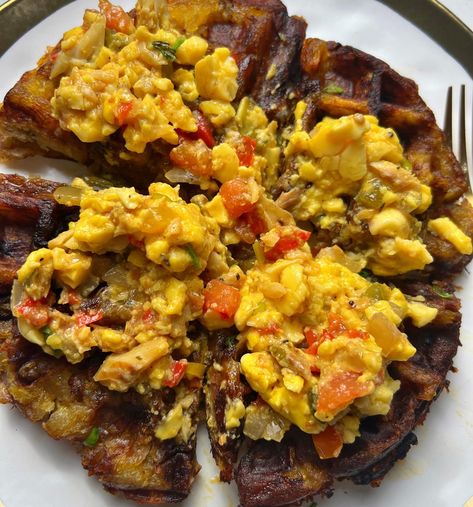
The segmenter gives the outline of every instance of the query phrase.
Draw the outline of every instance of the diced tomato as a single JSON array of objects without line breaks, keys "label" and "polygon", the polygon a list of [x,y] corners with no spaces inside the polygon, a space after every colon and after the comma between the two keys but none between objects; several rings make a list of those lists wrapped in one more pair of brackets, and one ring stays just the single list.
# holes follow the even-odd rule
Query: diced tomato
[{"label": "diced tomato", "polygon": [[314,364],[313,363],[310,367],[310,369],[311,373],[316,374],[320,374],[320,370],[318,366]]},{"label": "diced tomato", "polygon": [[38,300],[34,300],[28,297],[17,306],[16,307],[16,312],[20,315],[34,327],[40,328],[48,324],[49,320],[49,315],[48,308],[45,304],[45,299]]},{"label": "diced tomato", "polygon": [[148,324],[153,322],[154,320],[154,311],[151,309],[149,309],[145,311],[142,316],[142,321]]},{"label": "diced tomato", "polygon": [[282,236],[274,246],[269,250],[265,252],[265,256],[268,261],[273,262],[284,256],[284,254],[303,245],[309,238],[311,234],[311,232],[300,229],[296,229],[292,235]]},{"label": "diced tomato", "polygon": [[313,329],[307,328],[309,329],[304,330],[304,334],[307,341],[308,347],[305,351],[310,354],[316,355],[318,351],[318,348],[322,342],[323,341],[323,337],[319,336]]},{"label": "diced tomato", "polygon": [[61,46],[59,45],[52,50],[49,57],[50,57],[50,61],[53,63],[56,61],[59,54],[61,50]]},{"label": "diced tomato", "polygon": [[251,166],[254,160],[254,154],[256,147],[256,141],[248,136],[243,136],[239,142],[234,146],[241,166]]},{"label": "diced tomato", "polygon": [[321,459],[328,459],[338,457],[343,447],[343,440],[342,436],[336,428],[332,426],[327,426],[325,430],[318,434],[312,435],[313,443],[318,454]]},{"label": "diced tomato", "polygon": [[124,125],[130,113],[133,108],[133,103],[131,102],[120,102],[117,108],[116,116],[117,124],[120,126]]},{"label": "diced tomato", "polygon": [[74,305],[78,304],[81,300],[80,297],[75,290],[71,289],[69,289],[67,293],[67,300],[69,305]]},{"label": "diced tomato", "polygon": [[239,56],[234,50],[231,54],[231,56],[235,61],[238,65],[239,60]]},{"label": "diced tomato", "polygon": [[310,346],[311,346],[318,341],[318,336],[313,329],[307,328],[304,332],[305,337],[310,348]]},{"label": "diced tomato", "polygon": [[248,212],[241,215],[241,219],[250,229],[253,234],[257,236],[267,231],[267,227],[266,223],[260,216],[257,209],[254,208]]},{"label": "diced tomato", "polygon": [[237,218],[244,214],[252,210],[256,203],[251,201],[253,197],[249,183],[245,180],[241,178],[236,178],[223,183],[220,189],[220,193],[223,203],[231,218]]},{"label": "diced tomato", "polygon": [[101,12],[106,18],[106,27],[115,31],[127,34],[131,34],[135,28],[134,23],[131,17],[120,7],[112,4],[107,0],[99,0],[99,8]]},{"label": "diced tomato", "polygon": [[342,410],[347,406],[355,399],[366,395],[370,393],[372,389],[372,383],[363,383],[357,382],[360,374],[356,372],[345,371],[339,372],[328,378],[320,382],[319,387],[319,395],[317,401],[317,411],[325,413],[335,414]]},{"label": "diced tomato", "polygon": [[202,139],[197,139],[199,140],[191,141],[185,140],[171,150],[170,155],[171,162],[178,167],[189,171],[199,176],[210,176],[212,173],[212,162],[211,151]]},{"label": "diced tomato", "polygon": [[75,320],[79,326],[87,326],[102,319],[103,317],[103,313],[100,309],[96,311],[81,311],[75,314]]},{"label": "diced tomato", "polygon": [[366,339],[370,336],[367,332],[355,329],[347,329],[345,324],[340,316],[332,312],[328,313],[328,327],[322,331],[320,335],[316,333],[313,329],[307,328],[304,332],[308,347],[305,351],[311,354],[317,354],[318,348],[323,341],[328,340],[332,340],[344,333],[350,338],[357,338]]},{"label": "diced tomato", "polygon": [[346,327],[341,316],[332,312],[331,311],[328,315],[328,323],[329,321],[328,332],[334,337],[335,337],[341,334],[345,331],[346,331]]},{"label": "diced tomato", "polygon": [[181,141],[186,140],[196,140],[201,139],[209,148],[213,148],[215,146],[216,142],[213,135],[213,130],[211,125],[207,118],[203,114],[198,111],[194,111],[193,114],[196,120],[197,126],[197,132],[188,132],[181,129],[176,129]]},{"label": "diced tomato", "polygon": [[283,330],[276,324],[272,324],[267,327],[263,328],[258,328],[259,335],[260,334],[262,335],[277,334],[279,333]]},{"label": "diced tomato", "polygon": [[365,340],[369,338],[369,334],[366,332],[361,330],[355,329],[349,329],[345,334],[350,338],[359,338]]},{"label": "diced tomato", "polygon": [[138,249],[143,250],[145,249],[145,244],[143,240],[139,240],[135,238],[131,235],[128,235],[128,240],[129,244]]},{"label": "diced tomato", "polygon": [[209,282],[203,291],[204,295],[204,312],[211,310],[217,312],[223,320],[228,320],[232,319],[239,307],[241,298],[239,290],[236,288],[226,284],[218,279],[214,279]]},{"label": "diced tomato", "polygon": [[248,136],[243,136],[239,142],[237,143],[235,147],[237,155],[238,156],[240,165],[245,166],[251,166],[254,160],[254,154],[256,147],[256,141]]},{"label": "diced tomato", "polygon": [[170,377],[163,381],[164,385],[168,387],[174,387],[179,384],[183,377],[185,373],[187,366],[187,360],[180,360],[178,361],[173,361],[171,366]]},{"label": "diced tomato", "polygon": [[207,118],[200,113],[196,113],[197,119],[197,134],[200,139],[202,139],[209,148],[213,148],[216,143],[213,134],[211,125]]}]

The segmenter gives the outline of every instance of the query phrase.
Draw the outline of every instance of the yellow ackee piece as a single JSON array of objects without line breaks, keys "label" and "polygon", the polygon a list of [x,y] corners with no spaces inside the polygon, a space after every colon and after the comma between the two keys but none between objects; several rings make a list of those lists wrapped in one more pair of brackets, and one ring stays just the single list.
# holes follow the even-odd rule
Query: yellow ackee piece
[{"label": "yellow ackee piece", "polygon": [[56,278],[75,290],[88,276],[92,261],[91,257],[79,252],[75,252],[67,253],[63,248],[55,248],[52,250],[54,270],[56,271]]},{"label": "yellow ackee piece", "polygon": [[406,217],[403,212],[395,208],[385,208],[375,215],[369,222],[369,230],[372,235],[380,235],[384,236],[406,238],[409,236],[410,228]]},{"label": "yellow ackee piece", "polygon": [[237,81],[238,67],[232,57],[228,48],[216,48],[212,54],[205,57],[197,62],[195,66],[195,77],[198,91],[203,98],[212,99],[230,102],[235,98],[238,87]]},{"label": "yellow ackee piece", "polygon": [[180,430],[182,425],[183,415],[183,408],[181,404],[177,404],[176,406],[172,408],[166,416],[163,421],[158,427],[155,432],[156,437],[161,440],[165,440],[175,438],[178,434]]},{"label": "yellow ackee piece", "polygon": [[180,68],[175,71],[172,76],[172,81],[178,85],[178,92],[182,95],[183,99],[190,102],[194,101],[198,98],[199,94],[197,88],[193,72],[185,69]]},{"label": "yellow ackee piece", "polygon": [[227,399],[225,410],[225,426],[227,430],[239,427],[241,419],[245,416],[246,410],[244,405],[241,399],[235,399],[233,400]]},{"label": "yellow ackee piece", "polygon": [[422,327],[433,321],[436,317],[438,313],[438,309],[436,308],[430,307],[423,303],[414,301],[408,302],[408,309],[407,314],[412,320],[413,324],[417,327]]},{"label": "yellow ackee piece", "polygon": [[191,36],[184,41],[179,47],[176,52],[176,59],[178,63],[185,65],[195,65],[200,59],[204,57],[205,53],[207,52],[208,44],[206,40],[198,36]]},{"label": "yellow ackee piece", "polygon": [[97,326],[92,332],[92,336],[96,341],[100,349],[106,352],[113,352],[118,353],[127,350],[130,340],[125,338],[122,332],[109,328]]},{"label": "yellow ackee piece", "polygon": [[[324,424],[316,420],[312,412],[309,402],[308,394],[300,391],[299,393],[289,389],[285,386],[282,375],[275,361],[268,352],[257,352],[243,355],[240,361],[241,368],[246,378],[253,389],[258,392],[263,399],[277,412],[282,415],[308,433],[317,433],[321,431]],[[291,387],[296,387],[298,382],[290,383]]]},{"label": "yellow ackee piece", "polygon": [[232,105],[227,102],[216,100],[208,100],[206,101],[202,101],[199,106],[200,110],[204,113],[205,116],[209,118],[212,124],[216,127],[222,127],[228,123],[231,119],[235,117],[236,112]]},{"label": "yellow ackee piece", "polygon": [[50,289],[51,279],[54,269],[52,252],[45,248],[31,252],[28,256],[25,262],[18,271],[17,275],[19,283],[24,284],[28,294],[35,299],[40,299],[47,296]]},{"label": "yellow ackee piece", "polygon": [[310,140],[310,148],[314,157],[319,158],[326,156],[331,156],[339,154],[353,141],[360,139],[363,134],[370,129],[370,125],[362,114],[354,114],[356,115],[346,116],[336,120],[327,117],[315,127]]},{"label": "yellow ackee piece", "polygon": [[465,234],[449,217],[442,217],[436,219],[430,220],[428,224],[428,229],[441,237],[455,246],[455,247],[461,254],[468,255],[473,253],[472,239]]},{"label": "yellow ackee piece", "polygon": [[238,156],[234,148],[227,143],[222,143],[215,146],[212,150],[212,168],[214,177],[222,183],[235,178],[238,176],[239,164]]},{"label": "yellow ackee piece", "polygon": [[230,217],[227,210],[224,205],[221,195],[217,194],[213,199],[204,205],[204,209],[206,210],[209,215],[215,219],[219,226],[226,228],[230,228],[234,226],[235,220]]}]

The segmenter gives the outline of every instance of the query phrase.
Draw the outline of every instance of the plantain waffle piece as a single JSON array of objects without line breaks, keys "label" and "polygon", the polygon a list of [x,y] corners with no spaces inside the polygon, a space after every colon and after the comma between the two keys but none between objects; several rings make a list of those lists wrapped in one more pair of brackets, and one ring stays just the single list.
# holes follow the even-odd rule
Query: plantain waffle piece
[{"label": "plantain waffle piece", "polygon": [[[270,104],[261,102],[267,114],[282,118],[281,109],[292,110],[296,101],[303,99],[308,105],[303,119],[304,129],[308,132],[325,116],[336,117],[355,113],[370,114],[378,117],[382,126],[394,128],[399,135],[415,174],[433,189],[434,205],[420,219],[424,225],[420,235],[434,257],[434,262],[423,272],[412,272],[409,276],[417,281],[407,284],[399,280],[393,282],[401,286],[408,294],[425,296],[429,304],[439,309],[439,315],[435,322],[421,331],[410,324],[405,330],[419,351],[408,363],[395,363],[392,367],[392,375],[401,381],[402,388],[396,395],[390,412],[387,416],[367,419],[362,428],[362,436],[355,445],[347,447],[338,458],[321,462],[311,450],[311,440],[302,435],[286,437],[281,444],[261,441],[252,442],[234,471],[242,506],[272,505],[291,505],[315,495],[329,492],[331,480],[348,478],[357,483],[378,485],[397,460],[402,459],[417,439],[412,430],[424,421],[431,403],[449,383],[446,379],[459,344],[460,308],[458,299],[451,295],[445,299],[437,293],[438,289],[449,294],[454,292],[453,287],[438,280],[451,279],[471,261],[471,255],[462,255],[449,243],[427,230],[428,220],[447,215],[471,237],[473,233],[473,213],[469,202],[463,198],[467,186],[462,170],[445,141],[443,134],[436,124],[433,114],[418,95],[417,84],[401,76],[383,62],[361,51],[333,42],[309,39],[303,42],[300,61],[300,74],[288,79],[288,88],[295,96],[285,95],[283,102]],[[295,169],[287,161],[284,172],[273,190],[275,198],[294,190],[290,182]],[[336,228],[331,234],[314,232],[321,248],[337,242],[348,249],[352,245],[340,243]],[[219,42],[237,51],[243,42],[222,34]],[[279,91],[279,83],[274,83],[274,89]],[[270,67],[263,64],[265,73]],[[306,440],[305,446],[297,439]]]},{"label": "plantain waffle piece", "polygon": [[[447,241],[432,233],[428,228],[429,220],[442,216],[448,216],[470,236],[473,234],[473,210],[469,202],[463,197],[467,189],[467,183],[462,169],[445,140],[445,136],[437,125],[433,114],[418,94],[418,87],[413,81],[398,74],[384,62],[360,50],[334,42],[328,42],[317,39],[306,39],[301,50],[301,68],[300,83],[296,88],[297,99],[303,99],[308,105],[302,121],[304,129],[308,132],[325,116],[336,118],[345,115],[360,113],[378,117],[380,125],[394,129],[399,137],[404,149],[405,156],[419,180],[432,188],[433,203],[425,213],[419,217],[422,224],[420,235],[434,258],[433,263],[426,267],[424,273],[413,272],[408,276],[438,278],[451,277],[461,272],[473,256],[460,253]],[[290,180],[297,168],[287,159],[284,170],[273,190],[273,195],[280,198],[281,203],[288,202],[287,209],[292,209],[291,194],[294,190]],[[343,248],[350,250],[354,246],[352,238],[343,240],[340,228],[335,227],[330,230],[324,229],[315,232],[317,247],[327,246],[336,242]],[[348,205],[347,217],[350,225],[356,212],[356,202],[352,198]],[[360,242],[366,241],[367,231],[359,237]]]},{"label": "plantain waffle piece", "polygon": [[349,478],[358,484],[378,484],[393,465],[396,459],[403,458],[410,446],[418,442],[411,433],[418,425],[423,423],[431,404],[448,385],[447,375],[452,368],[454,357],[460,344],[459,335],[461,322],[460,301],[453,295],[454,287],[444,283],[443,290],[451,296],[442,298],[430,285],[421,282],[406,282],[402,287],[406,294],[424,296],[429,305],[439,309],[436,319],[423,328],[416,328],[408,321],[405,327],[405,331],[418,351],[408,362],[393,362],[390,368],[393,377],[401,381],[401,389],[395,396],[389,413],[383,417],[368,418],[362,432],[362,437],[355,445],[344,450],[337,459],[327,460],[328,470],[337,478]]},{"label": "plantain waffle piece", "polygon": [[[122,393],[112,392],[92,379],[103,359],[103,354],[94,354],[78,365],[72,365],[65,360],[43,353],[39,348],[22,337],[10,312],[10,291],[16,272],[30,251],[46,246],[48,241],[67,228],[67,223],[77,217],[77,210],[60,205],[54,200],[52,193],[60,184],[38,178],[27,179],[16,175],[0,175],[1,188],[0,271],[2,278],[2,304],[0,318],[0,403],[14,404],[30,421],[40,423],[45,431],[55,439],[70,441],[80,452],[84,468],[98,479],[111,494],[122,494],[135,502],[152,504],[182,501],[188,494],[199,469],[195,453],[195,434],[185,443],[174,440],[160,441],[155,436],[155,428],[160,415],[172,407],[175,396],[172,389],[153,391],[144,397],[136,392]],[[197,386],[194,401],[187,411],[195,425],[199,418],[200,390]],[[101,429],[96,445],[83,444],[96,427]],[[105,308],[107,302],[101,301],[106,318],[117,320],[118,316]],[[98,302],[91,298],[84,306],[92,307]]]},{"label": "plantain waffle piece", "polygon": [[423,282],[405,282],[402,287],[406,294],[419,295],[425,297],[429,304],[439,310],[437,317],[432,323],[420,330],[408,322],[404,330],[418,351],[408,362],[393,362],[390,368],[391,376],[401,381],[401,389],[395,394],[389,413],[385,416],[370,417],[364,420],[360,428],[361,436],[354,444],[345,447],[336,459],[320,460],[315,451],[309,436],[297,430],[293,430],[286,435],[281,443],[260,441],[253,442],[243,454],[235,471],[235,479],[239,489],[241,503],[244,507],[297,505],[300,501],[309,499],[316,495],[328,496],[335,480],[348,479],[357,484],[368,484],[378,486],[397,460],[404,458],[411,446],[417,444],[417,438],[413,432],[417,426],[423,423],[431,404],[448,385],[447,375],[451,369],[459,344],[459,333],[461,321],[460,302],[453,294],[453,286],[443,284],[443,290],[452,294],[448,298],[442,297],[429,285]]},{"label": "plantain waffle piece", "polygon": [[[199,3],[190,0],[184,3],[170,1],[168,6],[174,25],[186,34],[198,33],[207,38],[211,47],[225,45],[232,49],[239,63],[238,92],[237,99],[249,94],[274,113],[279,112],[282,119],[288,117],[285,104],[289,83],[296,79],[298,72],[298,58],[305,32],[306,23],[302,18],[288,17],[286,7],[278,0],[264,1],[230,1],[226,0],[209,2],[204,10]],[[68,159],[87,165],[101,175],[113,176],[141,189],[146,189],[150,182],[163,178],[164,172],[169,169],[169,158],[170,144],[158,141],[149,143],[143,153],[134,153],[125,148],[123,139],[118,131],[102,142],[83,143],[73,133],[63,130],[52,113],[51,102],[60,79],[49,77],[60,47],[60,41],[55,47],[51,47],[38,62],[37,67],[25,73],[6,95],[0,110],[0,161],[4,162],[36,155]],[[271,88],[277,83],[277,93],[269,93],[266,71],[271,64],[277,65],[277,73],[271,82]],[[259,64],[263,59],[268,63],[264,68]],[[150,28],[155,28],[150,21],[146,19]]]},{"label": "plantain waffle piece", "polygon": [[[106,490],[114,494],[120,494],[139,503],[152,504],[182,501],[187,495],[200,468],[195,457],[195,436],[185,444],[170,440],[164,442],[157,440],[154,434],[158,414],[172,406],[173,397],[171,392],[154,392],[149,396],[142,396],[135,392],[125,393],[112,392],[94,381],[93,377],[103,358],[97,355],[89,358],[81,365],[72,365],[63,359],[57,359],[41,352],[20,335],[15,325],[11,322],[5,322],[0,345],[1,402],[14,404],[31,422],[40,422],[43,428],[52,438],[70,441],[80,452],[84,468],[101,482]],[[94,428],[100,428],[100,437],[95,445],[83,444]],[[189,412],[196,420],[199,401],[189,408]]]}]

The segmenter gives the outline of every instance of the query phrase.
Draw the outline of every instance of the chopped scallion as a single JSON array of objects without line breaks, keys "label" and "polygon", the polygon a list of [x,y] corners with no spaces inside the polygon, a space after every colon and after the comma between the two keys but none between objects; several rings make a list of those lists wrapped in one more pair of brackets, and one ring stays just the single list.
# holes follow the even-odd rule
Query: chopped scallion
[{"label": "chopped scallion", "polygon": [[345,90],[341,87],[335,84],[329,84],[322,90],[324,93],[331,94],[342,94],[344,91]]},{"label": "chopped scallion", "polygon": [[450,299],[452,298],[452,294],[446,291],[439,286],[437,285],[432,285],[432,290],[438,295],[442,298],[446,299]]},{"label": "chopped scallion", "polygon": [[172,48],[172,49],[175,53],[179,48],[185,41],[186,39],[183,37],[179,37],[173,45]]},{"label": "chopped scallion", "polygon": [[176,50],[167,43],[162,41],[153,41],[151,44],[154,49],[159,50],[164,57],[169,61],[174,61],[176,57]]},{"label": "chopped scallion", "polygon": [[376,277],[372,274],[372,272],[367,269],[362,269],[358,274],[364,278],[370,281],[376,281]]},{"label": "chopped scallion", "polygon": [[46,338],[52,335],[53,333],[53,332],[50,327],[46,325],[42,328],[40,330]]},{"label": "chopped scallion", "polygon": [[228,349],[233,348],[236,343],[236,336],[227,336],[225,339],[225,347]]},{"label": "chopped scallion", "polygon": [[84,440],[83,444],[89,447],[93,447],[97,444],[99,437],[100,433],[100,429],[97,427],[93,427],[86,439]]},{"label": "chopped scallion", "polygon": [[200,259],[194,249],[191,245],[188,245],[185,247],[187,252],[191,258],[193,266],[194,265],[198,270],[201,266],[201,262]]}]

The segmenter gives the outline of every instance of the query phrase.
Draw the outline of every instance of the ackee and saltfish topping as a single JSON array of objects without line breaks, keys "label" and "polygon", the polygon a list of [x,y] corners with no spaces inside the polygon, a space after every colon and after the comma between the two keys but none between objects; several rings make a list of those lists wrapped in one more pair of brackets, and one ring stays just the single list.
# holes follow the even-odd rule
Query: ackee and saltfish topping
[{"label": "ackee and saltfish topping", "polygon": [[[198,325],[209,331],[232,328],[242,352],[238,367],[256,396],[250,403],[228,398],[225,407],[225,429],[229,432],[240,427],[250,439],[281,440],[292,424],[311,435],[320,458],[334,458],[359,436],[360,420],[370,416],[387,414],[400,383],[387,372],[392,361],[407,362],[416,352],[402,328],[405,318],[420,328],[434,321],[438,312],[421,298],[406,297],[397,287],[370,276],[391,277],[423,269],[435,260],[420,237],[422,217],[433,203],[432,189],[414,175],[395,130],[382,126],[377,118],[358,113],[337,118],[326,117],[304,130],[302,119],[308,105],[301,99],[293,109],[294,125],[281,130],[249,96],[237,101],[239,65],[227,47],[214,47],[190,29],[189,20],[177,29],[163,13],[152,13],[147,2],[140,3],[134,18],[105,0],[99,0],[99,11],[86,10],[82,26],[67,31],[60,45],[49,53],[55,90],[51,101],[52,113],[64,131],[70,131],[84,143],[99,143],[110,137],[123,137],[124,145],[118,156],[126,160],[152,147],[156,157],[166,158],[165,170],[146,195],[114,186],[96,192],[80,179],[55,193],[59,203],[80,206],[80,218],[44,248],[31,253],[17,276],[11,306],[22,335],[47,353],[77,364],[96,349],[107,355],[93,378],[111,390],[145,392],[162,389],[174,389],[175,404],[155,429],[156,438],[187,441],[195,430],[186,412],[196,399],[206,367],[201,356],[203,345],[194,328]],[[449,216],[429,220],[427,229],[467,256],[473,251],[471,238]],[[273,201],[271,192],[282,172],[281,165],[290,168],[290,189]],[[312,232],[334,232],[336,246],[313,249]],[[187,185],[180,198],[180,189],[167,183]],[[278,70],[272,67],[266,76],[269,81]],[[339,93],[328,85],[324,93]]]}]

